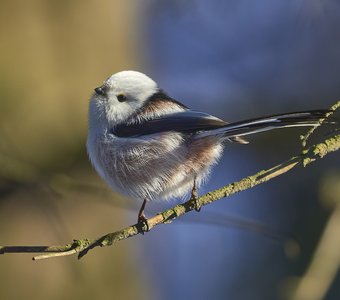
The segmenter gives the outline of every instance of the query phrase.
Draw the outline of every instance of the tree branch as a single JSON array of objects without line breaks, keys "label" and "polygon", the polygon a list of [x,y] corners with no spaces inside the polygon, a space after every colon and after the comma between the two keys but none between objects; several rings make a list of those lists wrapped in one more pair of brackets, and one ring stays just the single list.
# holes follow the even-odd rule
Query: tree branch
[{"label": "tree branch", "polygon": [[[213,202],[251,188],[255,186],[270,180],[287,172],[299,165],[306,166],[332,152],[340,150],[340,135],[337,134],[332,137],[326,139],[322,142],[312,146],[302,151],[302,153],[289,159],[289,160],[269,169],[261,171],[251,176],[225,186],[219,189],[208,193],[196,199],[192,199],[182,204],[177,205],[146,220],[145,223],[138,223],[114,232],[106,234],[97,239],[84,239],[74,240],[73,243],[59,246],[0,246],[0,254],[11,253],[46,253],[33,257],[33,260],[39,260],[48,258],[78,254],[78,259],[87,254],[89,250],[98,247],[111,246],[117,242],[128,238],[151,230],[158,225],[170,223],[181,216],[200,207],[207,205]],[[337,109],[340,105],[340,101],[332,107],[331,110]],[[308,132],[304,139],[304,143],[308,139],[311,133]]]}]

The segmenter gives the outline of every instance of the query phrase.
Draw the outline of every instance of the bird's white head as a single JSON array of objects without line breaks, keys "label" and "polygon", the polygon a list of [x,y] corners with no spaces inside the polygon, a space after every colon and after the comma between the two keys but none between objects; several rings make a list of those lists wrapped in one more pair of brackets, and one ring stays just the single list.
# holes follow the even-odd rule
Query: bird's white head
[{"label": "bird's white head", "polygon": [[95,89],[95,92],[91,98],[90,109],[90,118],[104,119],[112,126],[125,120],[135,112],[154,94],[158,91],[158,87],[155,81],[144,74],[136,71],[122,71],[112,75],[105,81],[103,85]]}]

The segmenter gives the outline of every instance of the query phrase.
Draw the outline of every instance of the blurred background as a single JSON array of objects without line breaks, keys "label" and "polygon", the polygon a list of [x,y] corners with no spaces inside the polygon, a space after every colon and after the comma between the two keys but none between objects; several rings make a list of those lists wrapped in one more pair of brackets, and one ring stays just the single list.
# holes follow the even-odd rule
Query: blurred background
[{"label": "blurred background", "polygon": [[[0,23],[0,245],[51,245],[68,243],[74,238],[94,238],[134,223],[139,205],[109,190],[92,168],[86,155],[87,116],[88,100],[94,88],[111,74],[126,69],[139,70],[154,78],[170,95],[197,110],[202,110],[230,121],[289,111],[327,108],[340,98],[340,3],[336,0],[238,1],[172,0],[83,1],[1,0]],[[5,299],[253,299],[340,299],[340,277],[338,272],[340,249],[340,215],[338,205],[340,197],[340,161],[337,152],[304,169],[300,168],[270,182],[204,208],[199,214],[193,212],[170,225],[158,227],[150,233],[121,242],[116,246],[93,250],[81,261],[68,257],[39,262],[31,262],[31,254],[0,255],[0,298]],[[227,144],[224,155],[201,194],[284,161],[301,150],[299,135],[306,131],[291,129],[252,136],[250,145]],[[148,206],[146,213],[150,215],[178,203],[174,201],[166,204],[155,203]],[[315,143],[332,129],[327,127],[312,138]]]}]

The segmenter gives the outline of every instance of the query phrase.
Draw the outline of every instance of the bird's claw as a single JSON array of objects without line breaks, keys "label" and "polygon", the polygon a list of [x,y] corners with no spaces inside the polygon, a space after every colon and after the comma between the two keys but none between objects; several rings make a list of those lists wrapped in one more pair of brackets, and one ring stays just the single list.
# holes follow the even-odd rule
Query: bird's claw
[{"label": "bird's claw", "polygon": [[138,224],[139,224],[141,229],[141,233],[144,234],[144,233],[149,231],[150,229],[148,224],[147,219],[144,214],[145,213],[142,213],[138,215],[137,225]]},{"label": "bird's claw", "polygon": [[201,211],[201,207],[198,201],[198,194],[196,186],[196,185],[195,183],[191,193],[191,198],[193,202],[193,207],[196,212],[200,212]]}]

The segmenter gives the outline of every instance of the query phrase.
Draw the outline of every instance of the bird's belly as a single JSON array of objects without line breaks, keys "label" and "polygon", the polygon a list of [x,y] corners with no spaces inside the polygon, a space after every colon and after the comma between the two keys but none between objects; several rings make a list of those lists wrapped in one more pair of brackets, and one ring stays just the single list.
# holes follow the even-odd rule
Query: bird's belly
[{"label": "bird's belly", "polygon": [[199,185],[206,177],[211,167],[219,157],[222,149],[221,145],[215,141],[207,138],[198,141],[188,142],[180,133],[168,133],[153,139],[151,138],[147,140],[121,139],[114,141],[104,141],[99,143],[98,152],[98,159],[101,170],[100,174],[104,174],[104,178],[114,190],[133,198],[140,200],[157,200],[168,199],[176,197],[182,197],[190,191],[196,178]]}]

